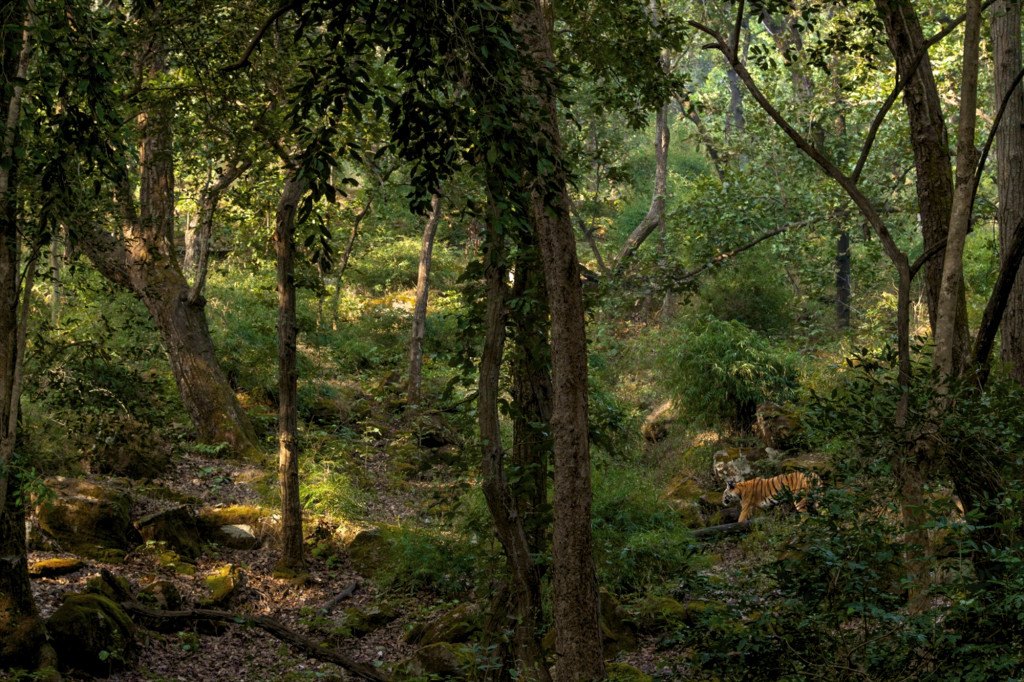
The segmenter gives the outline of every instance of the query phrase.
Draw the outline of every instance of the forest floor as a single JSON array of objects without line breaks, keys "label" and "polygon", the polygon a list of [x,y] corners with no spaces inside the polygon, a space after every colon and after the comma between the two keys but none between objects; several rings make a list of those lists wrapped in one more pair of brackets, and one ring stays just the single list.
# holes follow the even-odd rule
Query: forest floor
[{"label": "forest floor", "polygon": [[[87,581],[105,569],[128,580],[133,590],[157,578],[174,582],[186,606],[199,604],[208,594],[204,578],[228,563],[243,568],[244,582],[225,609],[233,612],[273,618],[298,633],[323,641],[331,623],[341,623],[346,607],[369,607],[379,598],[373,583],[356,573],[344,552],[329,561],[308,556],[310,580],[299,586],[271,577],[279,554],[271,542],[267,542],[253,551],[219,549],[202,554],[195,560],[195,575],[183,575],[160,565],[155,554],[142,548],[130,552],[123,563],[109,564],[89,560],[85,568],[62,577],[32,579],[37,604],[44,618],[52,614],[67,594],[84,591]],[[110,675],[112,682],[224,680],[355,680],[338,666],[302,654],[257,627],[231,623],[218,633],[205,632],[199,627],[165,634],[141,628],[138,632],[139,656],[133,668]],[[265,469],[194,454],[183,455],[158,483],[201,500],[204,507],[260,503],[259,494],[248,481],[265,474]],[[402,602],[401,615],[390,624],[361,637],[337,639],[331,643],[352,659],[384,667],[409,657],[416,649],[403,641],[403,634],[437,602],[437,595],[424,594]],[[365,517],[389,525],[421,511],[427,500],[418,500],[415,487],[397,493],[386,484],[388,463],[383,453],[378,460],[363,462],[377,491]],[[637,650],[618,659],[662,679],[669,679],[658,660],[653,639],[647,638]],[[306,518],[306,530],[350,537],[360,528],[339,528],[323,519]],[[161,503],[139,497],[133,518],[137,518]],[[29,562],[69,555],[49,552],[31,552]],[[338,595],[355,584],[353,594],[338,603]],[[477,594],[467,598],[485,605],[489,595]],[[67,680],[92,679],[71,674]]]}]

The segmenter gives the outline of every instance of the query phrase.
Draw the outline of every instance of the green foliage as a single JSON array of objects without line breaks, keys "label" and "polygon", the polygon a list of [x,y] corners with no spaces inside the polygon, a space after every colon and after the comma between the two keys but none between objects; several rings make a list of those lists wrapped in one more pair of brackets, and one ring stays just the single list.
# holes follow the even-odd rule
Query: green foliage
[{"label": "green foliage", "polygon": [[383,557],[375,574],[375,580],[381,589],[401,593],[411,593],[423,590],[432,592],[447,599],[463,596],[475,583],[477,578],[487,574],[490,563],[487,556],[481,552],[479,547],[463,539],[437,529],[405,527],[393,527],[381,531],[387,542]]},{"label": "green foliage", "polygon": [[593,493],[592,518],[594,554],[600,584],[615,594],[624,595],[678,582],[690,574],[698,563],[699,548],[678,514],[660,498],[660,492],[647,473],[639,467],[609,461],[598,466],[593,475]]},{"label": "green foliage", "polygon": [[795,388],[796,372],[793,360],[770,344],[765,337],[737,321],[726,321],[713,318],[695,319],[683,318],[675,327],[664,332],[663,348],[657,362],[663,370],[659,378],[682,413],[695,426],[724,426],[740,431],[750,428],[758,404],[767,401],[784,402],[792,396]]},{"label": "green foliage", "polygon": [[768,335],[777,335],[787,332],[792,326],[795,309],[795,300],[779,268],[770,266],[763,258],[755,256],[739,257],[731,268],[717,271],[704,285],[699,293],[698,312],[726,321],[734,320],[742,323],[754,331]]}]

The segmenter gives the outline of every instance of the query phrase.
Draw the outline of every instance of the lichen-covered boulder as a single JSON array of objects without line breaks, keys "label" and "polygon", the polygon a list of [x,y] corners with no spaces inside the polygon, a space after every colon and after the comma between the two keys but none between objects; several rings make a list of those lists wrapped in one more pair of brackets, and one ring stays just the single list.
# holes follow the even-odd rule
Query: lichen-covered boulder
[{"label": "lichen-covered boulder", "polygon": [[756,420],[753,426],[753,431],[767,447],[778,449],[786,448],[800,429],[799,419],[794,411],[774,403],[765,403],[758,406],[756,412]]},{"label": "lichen-covered boulder", "polygon": [[143,540],[164,542],[170,548],[187,558],[197,558],[202,550],[202,542],[197,525],[196,516],[190,506],[181,505],[149,514],[135,521],[134,525]]},{"label": "lichen-covered boulder", "polygon": [[694,477],[687,475],[679,475],[670,480],[663,498],[678,511],[686,526],[690,528],[697,528],[705,525],[702,513],[701,497],[707,493]]},{"label": "lichen-covered boulder", "polygon": [[45,578],[61,576],[76,572],[86,566],[86,562],[77,558],[54,558],[35,562],[29,566],[28,572],[31,577],[40,578]]},{"label": "lichen-covered boulder", "polygon": [[481,613],[479,607],[472,603],[464,603],[450,611],[424,624],[418,624],[406,633],[405,641],[410,644],[421,644],[426,645],[441,642],[459,643],[467,641],[473,633],[479,631],[481,624]]},{"label": "lichen-covered boulder", "polygon": [[730,447],[715,452],[713,458],[713,468],[716,479],[723,483],[744,481],[759,475],[758,463],[770,458],[777,457],[782,454],[769,448],[752,448]]},{"label": "lichen-covered boulder", "polygon": [[121,607],[110,599],[98,594],[75,594],[68,597],[47,622],[47,629],[57,653],[61,668],[67,670],[73,669],[103,678],[132,662],[137,654],[134,624]]},{"label": "lichen-covered boulder", "polygon": [[128,495],[114,487],[77,479],[56,477],[45,480],[45,485],[55,493],[53,497],[44,498],[35,508],[36,517],[41,530],[58,542],[61,547],[77,555],[104,561],[114,561],[123,560],[126,550],[137,543],[138,536],[131,523],[131,502]]},{"label": "lichen-covered boulder", "polygon": [[258,507],[240,506],[227,507],[202,510],[197,517],[197,524],[203,540],[233,549],[242,549],[247,550],[256,549],[263,544],[263,540],[275,532],[275,523],[269,511]]}]

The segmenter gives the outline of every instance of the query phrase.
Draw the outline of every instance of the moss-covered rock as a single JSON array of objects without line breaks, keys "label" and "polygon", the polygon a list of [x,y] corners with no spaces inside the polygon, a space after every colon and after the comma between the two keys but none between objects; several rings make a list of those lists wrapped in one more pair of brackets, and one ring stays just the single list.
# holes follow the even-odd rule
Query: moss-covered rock
[{"label": "moss-covered rock", "polygon": [[802,428],[798,417],[794,410],[773,403],[765,403],[758,406],[756,410],[756,419],[753,430],[766,446],[777,449],[783,449],[789,446]]},{"label": "moss-covered rock", "polygon": [[398,613],[388,605],[374,605],[366,608],[352,607],[345,610],[345,617],[342,624],[348,631],[351,636],[360,637],[386,626],[398,618]]},{"label": "moss-covered rock", "polygon": [[629,614],[621,605],[615,596],[602,587],[599,593],[600,607],[600,625],[602,629],[604,657],[609,660],[621,652],[635,650],[637,646],[637,628]]},{"label": "moss-covered rock", "polygon": [[86,562],[77,558],[55,558],[36,562],[29,566],[28,572],[30,576],[38,578],[45,578],[65,575],[76,572],[86,566]]},{"label": "moss-covered rock", "polygon": [[104,573],[104,574],[93,576],[88,579],[86,583],[85,592],[92,594],[96,594],[101,595],[115,602],[120,602],[132,597],[131,585],[128,580],[122,576],[114,575],[110,573]]},{"label": "moss-covered rock", "polygon": [[138,536],[131,523],[131,501],[127,494],[113,487],[77,479],[55,477],[46,480],[46,485],[54,492],[54,496],[45,499],[35,507],[36,519],[41,529],[65,548],[77,555],[104,561],[114,561],[123,560],[125,551],[137,542]]},{"label": "moss-covered rock", "polygon": [[195,515],[190,506],[183,505],[149,514],[134,522],[135,527],[144,541],[158,541],[166,543],[166,546],[188,558],[197,558],[202,550],[202,543],[197,524]]},{"label": "moss-covered rock", "polygon": [[75,669],[92,675],[104,677],[130,663],[136,656],[135,626],[121,607],[106,597],[96,594],[76,594],[68,597],[47,622],[47,627],[62,669]]},{"label": "moss-covered rock", "polygon": [[173,611],[181,608],[183,602],[180,592],[175,584],[170,581],[161,579],[155,579],[141,586],[138,595],[138,600],[143,603],[154,608]]},{"label": "moss-covered rock", "polygon": [[692,618],[693,614],[687,610],[686,606],[674,599],[664,596],[648,595],[634,604],[635,620],[642,630],[649,633],[657,633],[672,629],[679,625],[689,622]]},{"label": "moss-covered rock", "polygon": [[398,666],[394,679],[399,680],[425,676],[435,676],[448,680],[466,679],[475,662],[473,655],[462,646],[446,642],[439,642],[421,648],[407,661]]},{"label": "moss-covered rock", "polygon": [[384,562],[388,559],[393,543],[381,529],[374,528],[361,531],[348,543],[347,550],[354,569],[361,575],[365,577],[373,577]]},{"label": "moss-covered rock", "polygon": [[146,543],[141,549],[146,552],[152,553],[155,557],[159,566],[164,569],[172,571],[180,575],[186,575],[190,576],[195,575],[196,569],[194,564],[188,561],[161,541],[152,541]]},{"label": "moss-covered rock", "polygon": [[761,465],[764,461],[781,454],[768,448],[731,447],[716,451],[713,456],[713,468],[716,478],[723,483],[743,481],[753,477],[763,475]]},{"label": "moss-covered rock", "polygon": [[211,594],[210,598],[203,601],[203,606],[221,606],[228,603],[237,590],[244,582],[244,574],[240,568],[231,564],[226,564],[205,578],[206,585]]},{"label": "moss-covered rock", "polygon": [[653,682],[653,677],[644,673],[633,666],[623,663],[616,662],[606,663],[605,669],[607,682]]},{"label": "moss-covered rock", "polygon": [[427,645],[440,642],[458,643],[467,641],[473,633],[479,631],[481,624],[481,613],[479,607],[472,603],[465,603],[426,623],[418,624],[408,631],[404,638],[407,643]]}]

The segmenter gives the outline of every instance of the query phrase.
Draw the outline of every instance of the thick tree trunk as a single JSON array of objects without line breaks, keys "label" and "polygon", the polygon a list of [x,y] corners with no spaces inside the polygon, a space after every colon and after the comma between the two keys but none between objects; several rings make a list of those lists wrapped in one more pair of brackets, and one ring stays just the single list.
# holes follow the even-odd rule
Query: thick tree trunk
[{"label": "thick tree trunk", "polygon": [[306,181],[292,176],[286,182],[278,206],[274,239],[277,256],[278,320],[279,406],[279,464],[278,469],[281,494],[281,557],[275,569],[275,574],[289,577],[307,572],[303,554],[302,507],[299,492],[298,459],[299,455],[298,432],[296,292],[294,279],[295,235],[295,220],[298,204],[306,189]]},{"label": "thick tree trunk", "polygon": [[[925,253],[946,240],[952,211],[953,179],[948,138],[937,89],[928,56],[923,56],[915,72],[909,73],[918,57],[924,50],[924,36],[917,16],[911,4],[902,0],[876,0],[876,6],[885,26],[891,51],[895,59],[900,79],[906,82],[904,98],[909,117],[916,172],[916,185]],[[957,368],[962,369],[966,363],[969,346],[965,296],[961,273],[954,326],[954,360]],[[926,288],[931,328],[935,331],[943,267],[941,258],[932,258],[925,265]]]},{"label": "thick tree trunk", "polygon": [[[117,199],[122,215],[122,236],[117,240],[93,225],[78,225],[82,240],[81,247],[103,275],[135,293],[148,309],[161,336],[181,397],[201,440],[208,442],[226,442],[238,452],[247,452],[256,448],[255,434],[218,362],[207,324],[202,296],[190,301],[190,290],[174,251],[173,232],[174,225],[173,102],[162,98],[148,103],[138,118],[140,137],[140,166],[139,207],[136,211],[133,191],[128,181],[126,169],[118,180]],[[165,50],[158,36],[153,38],[151,44],[140,47],[139,67],[144,77],[159,78],[164,71]],[[158,14],[159,9],[146,9],[140,20],[149,21]]]},{"label": "thick tree trunk", "polygon": [[[1010,95],[996,137],[996,154],[1001,268],[1007,268],[1011,242],[1024,216],[1024,110],[1024,91],[1018,85]],[[1018,0],[998,0],[992,5],[991,34],[994,63],[994,102],[1001,103],[1011,89],[1022,66],[1021,21],[1020,4]],[[1018,382],[1024,383],[1024,278],[1019,278],[1010,291],[1001,326],[1002,359],[1011,365],[1011,373]]]},{"label": "thick tree trunk", "polygon": [[[551,425],[554,463],[553,587],[558,681],[601,679],[604,675],[598,594],[591,535],[591,482],[588,421],[587,345],[579,265],[571,222],[556,99],[551,75],[539,73],[532,86],[540,108],[538,148],[550,150],[551,171],[531,179],[530,218],[538,238],[551,315],[552,377],[553,397]],[[547,0],[534,0],[523,5],[524,41],[538,68],[555,61],[550,40],[551,8]]]},{"label": "thick tree trunk", "polygon": [[432,198],[432,210],[425,227],[421,248],[410,346],[410,365],[407,392],[407,401],[410,406],[419,404],[422,377],[422,342],[424,337],[429,290],[429,277],[433,244],[441,213],[442,201],[440,196],[436,195]]}]

